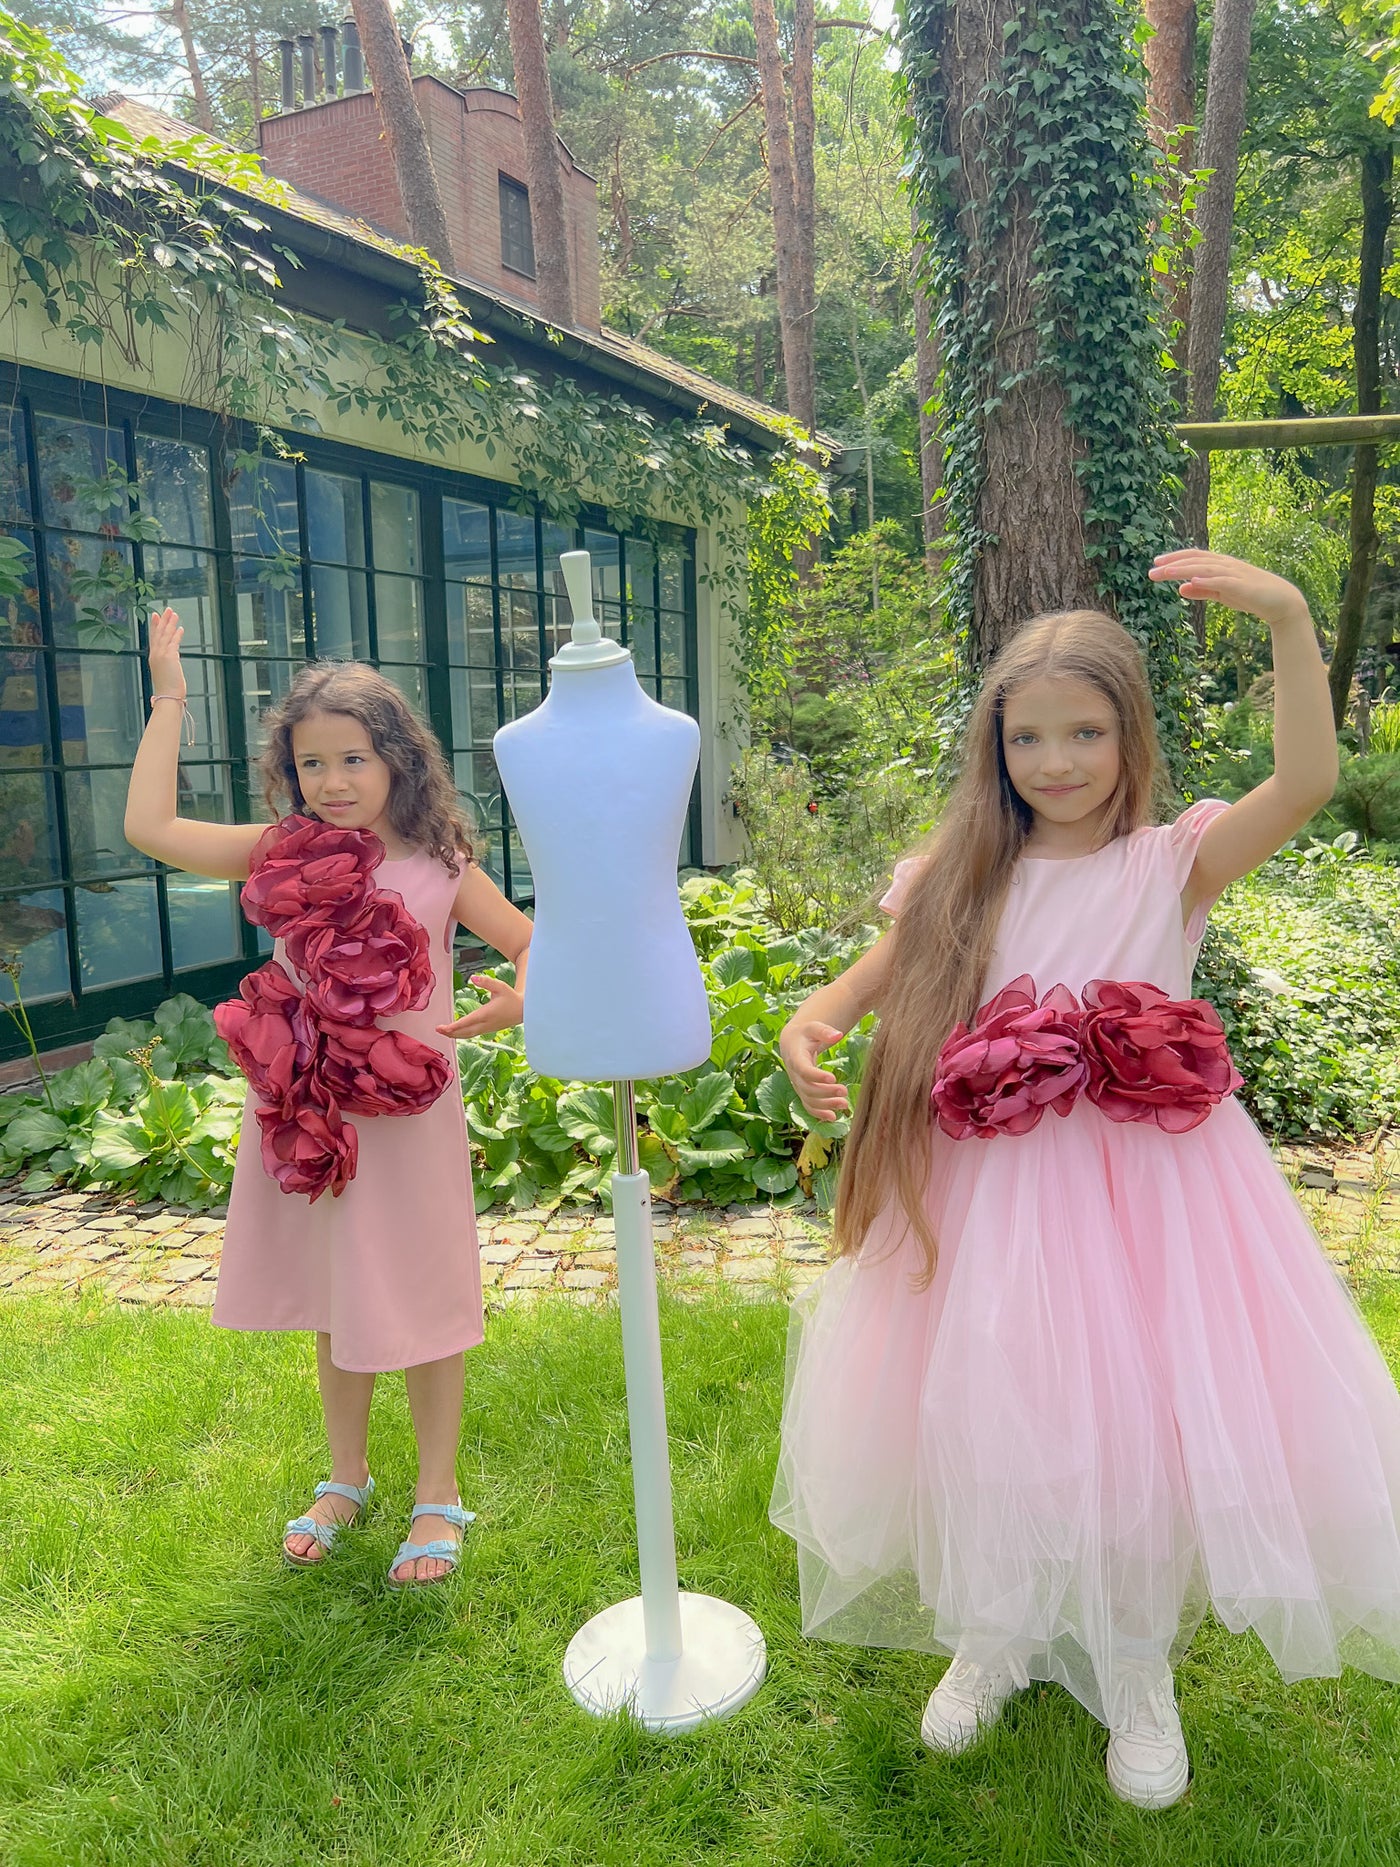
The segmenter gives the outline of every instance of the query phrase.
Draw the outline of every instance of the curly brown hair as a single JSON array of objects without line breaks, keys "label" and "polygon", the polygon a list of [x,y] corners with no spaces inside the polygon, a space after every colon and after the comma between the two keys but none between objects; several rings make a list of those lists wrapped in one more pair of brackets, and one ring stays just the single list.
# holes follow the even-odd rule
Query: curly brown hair
[{"label": "curly brown hair", "polygon": [[369,734],[375,751],[392,770],[387,815],[397,835],[441,860],[452,874],[473,859],[471,832],[442,748],[430,730],[417,718],[398,689],[377,670],[358,662],[316,661],[300,670],[287,694],[263,715],[269,741],[259,761],[265,799],[273,815],[281,815],[288,799],[293,812],[306,810],[292,750],[292,729],[315,712],[353,717]]}]

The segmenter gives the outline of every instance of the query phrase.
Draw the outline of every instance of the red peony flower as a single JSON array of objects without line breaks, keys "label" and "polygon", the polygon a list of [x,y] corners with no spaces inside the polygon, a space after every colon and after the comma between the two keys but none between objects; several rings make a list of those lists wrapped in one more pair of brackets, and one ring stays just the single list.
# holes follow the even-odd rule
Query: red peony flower
[{"label": "red peony flower", "polygon": [[424,1008],[430,996],[434,979],[427,931],[408,914],[398,894],[378,890],[360,914],[347,924],[298,926],[285,935],[288,955],[307,979],[307,1005],[316,1019],[364,1027],[378,1018]]},{"label": "red peony flower", "polygon": [[1023,974],[978,1010],[973,1028],[959,1022],[940,1050],[931,1101],[941,1129],[955,1139],[1026,1133],[1040,1122],[1047,1108],[1066,1115],[1088,1078],[1079,1042],[1079,1009],[1073,994],[1061,984],[1051,988],[1037,1004],[1033,979]]},{"label": "red peony flower", "polygon": [[421,1112],[438,1099],[453,1078],[451,1064],[441,1051],[399,1030],[384,1030],[327,1023],[321,1025],[322,1046],[316,1062],[317,1081],[344,1113],[351,1115],[403,1115]]},{"label": "red peony flower", "polygon": [[266,1102],[279,1103],[289,1094],[295,1081],[310,1065],[316,1044],[316,1033],[297,987],[280,964],[271,960],[242,980],[237,998],[218,1005],[213,1012],[215,1026],[230,1048],[237,1064],[259,1096]]},{"label": "red peony flower", "polygon": [[382,842],[370,832],[349,829],[294,815],[273,826],[259,841],[252,854],[249,880],[242,886],[241,901],[245,918],[279,937],[299,923],[345,925],[364,909],[374,894],[372,872],[385,855]]},{"label": "red peony flower", "polygon": [[335,1104],[308,1074],[299,1078],[290,1096],[280,1103],[259,1108],[256,1115],[261,1129],[261,1151],[264,1168],[285,1194],[307,1194],[312,1204],[328,1189],[337,1198],[356,1173],[359,1140],[354,1126],[344,1120]]},{"label": "red peony flower", "polygon": [[1175,1001],[1150,983],[1094,980],[1085,987],[1082,1038],[1089,1079],[1086,1092],[1110,1121],[1148,1121],[1173,1134],[1199,1126],[1215,1105],[1243,1085],[1230,1057],[1221,1021],[1213,1006],[1202,1000]]}]

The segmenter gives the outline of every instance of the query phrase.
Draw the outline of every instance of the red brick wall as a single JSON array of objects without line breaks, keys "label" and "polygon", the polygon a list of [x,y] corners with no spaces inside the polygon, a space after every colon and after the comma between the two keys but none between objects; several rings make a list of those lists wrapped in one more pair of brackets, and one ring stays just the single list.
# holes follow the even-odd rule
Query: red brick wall
[{"label": "red brick wall", "polygon": [[[414,78],[415,94],[424,120],[447,216],[455,270],[460,277],[532,306],[539,302],[535,281],[505,268],[501,261],[498,178],[502,173],[523,184],[526,180],[523,135],[513,96],[481,87],[462,93],[425,74]],[[271,174],[399,239],[408,237],[392,164],[372,94],[362,93],[329,100],[295,112],[264,118],[259,125],[262,156]],[[562,144],[558,145],[570,232],[576,323],[587,330],[601,328],[596,182],[575,166]]]}]

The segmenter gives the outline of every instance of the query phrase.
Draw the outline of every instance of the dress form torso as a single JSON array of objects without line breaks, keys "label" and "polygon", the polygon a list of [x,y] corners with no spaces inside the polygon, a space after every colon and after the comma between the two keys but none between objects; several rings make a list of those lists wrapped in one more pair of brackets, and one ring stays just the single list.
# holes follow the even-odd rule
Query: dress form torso
[{"label": "dress form torso", "polygon": [[550,692],[539,708],[500,729],[493,744],[501,778],[531,863],[536,892],[535,923],[525,997],[525,1051],[533,1069],[563,1079],[644,1080],[696,1067],[710,1055],[709,1005],[676,890],[676,861],[699,751],[699,728],[690,717],[663,707],[643,693],[629,657],[598,667],[555,666]]}]

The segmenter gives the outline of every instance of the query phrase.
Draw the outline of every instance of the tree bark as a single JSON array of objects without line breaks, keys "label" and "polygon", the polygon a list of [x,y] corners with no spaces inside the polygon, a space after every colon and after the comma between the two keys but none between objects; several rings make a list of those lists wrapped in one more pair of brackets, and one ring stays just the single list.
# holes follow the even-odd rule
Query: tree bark
[{"label": "tree bark", "polygon": [[[814,102],[815,20],[814,0],[794,0],[793,51],[791,89],[798,274],[797,285],[797,311],[801,341],[801,380],[795,386],[789,374],[790,410],[810,433],[816,430],[815,331],[816,307],[815,274],[815,115]],[[790,399],[795,393],[797,406]]]},{"label": "tree bark", "polygon": [[195,120],[200,129],[211,135],[215,129],[213,112],[198,53],[186,0],[172,0],[170,11],[172,19],[180,38],[193,93]]},{"label": "tree bark", "polygon": [[921,526],[926,568],[931,578],[938,574],[943,560],[936,544],[944,529],[939,509],[942,486],[942,444],[931,405],[937,392],[938,359],[931,307],[920,280],[924,252],[918,238],[918,208],[910,203],[915,237],[911,258],[911,276],[915,332],[915,376],[918,407],[919,463],[922,503]]},{"label": "tree bark", "polygon": [[773,0],[751,0],[765,124],[769,185],[775,242],[778,307],[788,413],[810,430],[814,425],[814,375],[810,327],[803,298],[803,266],[797,180]]},{"label": "tree bark", "polygon": [[[1145,0],[1145,15],[1154,32],[1145,49],[1149,127],[1154,143],[1165,154],[1176,131],[1195,123],[1196,0]],[[1177,371],[1174,384],[1180,406],[1186,406],[1187,336],[1189,325],[1190,273],[1183,248],[1179,270],[1166,280],[1164,291],[1168,320],[1179,327],[1172,345]],[[1167,171],[1169,208],[1179,222],[1182,194],[1181,175],[1191,167],[1195,136],[1185,135],[1176,144],[1176,167]]]},{"label": "tree bark", "polygon": [[[1196,220],[1200,234],[1191,281],[1187,351],[1189,420],[1199,422],[1214,419],[1229,282],[1233,220],[1255,0],[1216,0],[1203,124],[1199,147],[1199,165],[1213,171],[1201,197]],[[1182,532],[1188,541],[1202,548],[1208,544],[1209,454],[1200,454],[1188,465],[1182,511]],[[1203,640],[1204,605],[1192,606],[1198,640]]]},{"label": "tree bark", "polygon": [[[1353,335],[1358,414],[1366,415],[1381,412],[1379,327],[1381,288],[1385,251],[1392,215],[1390,188],[1393,171],[1393,151],[1388,144],[1366,148],[1361,155],[1360,178],[1362,217],[1359,281],[1353,320]],[[1345,721],[1364,623],[1378,545],[1375,517],[1375,496],[1378,477],[1378,448],[1362,444],[1354,449],[1350,509],[1349,565],[1338,616],[1336,638],[1329,676],[1334,721],[1339,729]]]},{"label": "tree bark", "polygon": [[509,34],[519,112],[524,134],[536,269],[541,309],[553,323],[572,326],[574,311],[568,245],[568,230],[541,11],[540,0],[507,0]]},{"label": "tree bark", "polygon": [[451,268],[453,260],[449,230],[425,128],[413,90],[408,63],[395,19],[386,0],[351,0],[379,115],[395,171],[411,243],[427,250],[442,266]]}]

